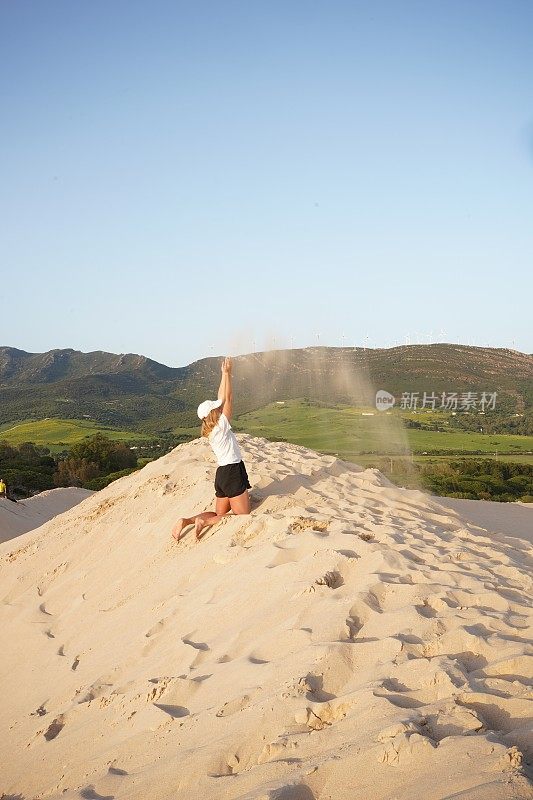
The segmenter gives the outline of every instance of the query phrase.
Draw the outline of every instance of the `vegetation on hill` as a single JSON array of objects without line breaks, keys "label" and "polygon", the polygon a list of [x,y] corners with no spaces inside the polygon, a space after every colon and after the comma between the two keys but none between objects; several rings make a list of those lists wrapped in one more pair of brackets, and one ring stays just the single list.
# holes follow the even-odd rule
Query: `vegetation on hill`
[{"label": "vegetation on hill", "polygon": [[54,481],[57,486],[83,486],[89,489],[91,481],[113,473],[121,472],[125,474],[137,467],[137,455],[124,443],[113,441],[102,434],[96,434],[71,448],[67,457],[58,460],[56,472],[54,474]]},{"label": "vegetation on hill", "polygon": [[533,465],[510,463],[492,460],[453,460],[439,465],[433,464],[422,467],[421,472],[423,486],[432,493],[443,496],[471,499],[491,500],[505,502],[519,501],[533,503]]},{"label": "vegetation on hill", "polygon": [[[424,486],[434,491],[500,499],[530,496],[528,464],[533,464],[533,356],[509,350],[437,344],[371,350],[360,348],[310,348],[249,354],[235,358],[235,429],[276,440],[286,440],[369,466],[378,466],[399,484]],[[96,488],[199,434],[196,406],[201,400],[214,395],[219,378],[220,358],[206,358],[181,368],[170,368],[141,356],[57,350],[35,355],[11,348],[0,348],[0,439],[7,439],[0,447],[0,473],[21,495],[68,483]],[[477,405],[457,412],[443,407],[401,408],[400,397],[410,393],[438,397],[454,392],[479,397],[484,393],[497,392],[496,407],[485,412]],[[506,477],[482,467],[474,474],[458,463],[458,455],[480,465],[491,459],[502,463],[521,463],[525,470]],[[374,402],[376,389],[385,389],[398,399],[391,412],[377,412]],[[499,481],[511,485],[504,492]]]},{"label": "vegetation on hill", "polygon": [[[533,356],[509,350],[471,347],[448,344],[433,344],[370,350],[362,348],[310,348],[246,354],[235,359],[234,380],[237,413],[242,414],[276,401],[305,398],[330,404],[373,405],[376,389],[384,389],[399,397],[402,392],[498,392],[497,408],[490,419],[511,420],[515,414],[523,414],[533,405]],[[220,358],[205,358],[181,368],[170,368],[134,354],[82,353],[72,350],[58,350],[43,354],[31,354],[11,348],[0,348],[0,424],[30,419],[58,418],[79,420],[88,417],[92,422],[156,434],[168,433],[177,426],[196,425],[195,408],[200,401],[213,394],[218,384]],[[512,432],[501,428],[492,432]]]},{"label": "vegetation on hill", "polygon": [[482,433],[479,428],[486,418],[477,416],[478,430],[453,429],[448,423],[455,418],[445,412],[421,413],[414,415],[410,412],[395,410],[384,414],[374,409],[327,405],[306,400],[274,403],[238,417],[233,424],[235,429],[273,440],[286,440],[323,452],[331,453],[348,460],[356,460],[359,455],[438,455],[533,454],[533,436]]},{"label": "vegetation on hill", "polygon": [[127,474],[144,465],[148,461],[167,452],[179,442],[175,439],[164,439],[148,441],[141,445],[129,445],[123,442],[113,440],[104,434],[98,433],[59,453],[52,453],[48,447],[27,442],[17,445],[13,445],[5,441],[0,441],[0,478],[4,479],[8,487],[9,496],[13,499],[27,497],[39,492],[61,486],[79,486],[94,490],[101,489],[113,480]]},{"label": "vegetation on hill", "polygon": [[145,441],[147,436],[135,431],[116,429],[88,420],[49,418],[47,419],[22,421],[13,425],[8,424],[0,428],[0,439],[4,440],[13,445],[18,445],[24,442],[29,442],[48,447],[54,452],[60,452],[94,434],[102,433],[112,439],[126,442]]},{"label": "vegetation on hill", "polygon": [[[234,429],[273,440],[286,440],[368,466],[377,467],[395,483],[410,488],[423,488],[438,495],[502,501],[533,502],[533,436],[482,433],[477,429],[452,429],[446,425],[454,418],[443,412],[421,412],[417,414],[397,410],[384,414],[374,410],[340,406],[332,407],[307,400],[271,404],[239,417],[234,423]],[[456,458],[468,454],[469,458]]]},{"label": "vegetation on hill", "polygon": [[23,443],[18,446],[14,446],[0,440],[0,476],[8,486],[8,495],[13,498],[18,497],[26,497],[41,491],[54,488],[54,476],[57,466],[56,460],[50,453],[48,448],[29,443]]}]

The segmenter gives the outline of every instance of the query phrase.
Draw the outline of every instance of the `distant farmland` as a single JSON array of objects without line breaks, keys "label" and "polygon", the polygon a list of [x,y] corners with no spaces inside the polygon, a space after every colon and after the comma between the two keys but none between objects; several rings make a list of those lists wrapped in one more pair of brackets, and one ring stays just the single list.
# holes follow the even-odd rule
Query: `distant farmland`
[{"label": "distant farmland", "polygon": [[117,441],[129,441],[146,439],[146,436],[136,432],[116,429],[88,420],[52,419],[45,419],[36,421],[26,421],[12,425],[5,425],[0,428],[0,439],[14,445],[18,445],[24,442],[29,442],[48,447],[54,450],[63,446],[67,448],[89,436],[98,433],[102,433]]},{"label": "distant farmland", "polygon": [[[357,408],[340,406],[323,407],[290,401],[282,404],[270,404],[256,411],[241,415],[235,421],[234,426],[236,430],[273,440],[282,439],[323,452],[335,454],[346,460],[357,460],[358,455],[399,455],[412,453],[415,457],[469,455],[497,456],[533,462],[533,436],[524,436],[504,434],[485,434],[478,432],[455,430],[438,431],[405,427],[404,423],[409,414],[396,411],[389,414]],[[442,414],[443,423],[447,418]]]}]

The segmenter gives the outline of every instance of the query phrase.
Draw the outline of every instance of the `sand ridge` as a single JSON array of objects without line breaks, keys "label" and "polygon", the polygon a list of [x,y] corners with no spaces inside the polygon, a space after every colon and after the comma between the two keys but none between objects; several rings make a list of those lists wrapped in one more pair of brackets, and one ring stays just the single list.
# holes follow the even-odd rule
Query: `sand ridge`
[{"label": "sand ridge", "polygon": [[59,514],[63,513],[91,495],[93,493],[86,489],[74,487],[67,487],[44,491],[32,497],[21,500],[15,503],[7,499],[0,499],[0,542],[7,541],[42,525]]},{"label": "sand ridge", "polygon": [[214,464],[207,442],[197,439],[115,483],[44,526],[0,546],[3,704],[0,713],[0,792],[25,798],[78,798],[278,800],[460,798],[468,800],[533,797],[526,774],[531,756],[531,547],[525,539],[496,537],[423,493],[398,489],[378,473],[293,445],[238,435],[253,487],[252,515],[226,518],[197,544],[189,532],[178,545],[169,536],[176,517],[212,508]]}]

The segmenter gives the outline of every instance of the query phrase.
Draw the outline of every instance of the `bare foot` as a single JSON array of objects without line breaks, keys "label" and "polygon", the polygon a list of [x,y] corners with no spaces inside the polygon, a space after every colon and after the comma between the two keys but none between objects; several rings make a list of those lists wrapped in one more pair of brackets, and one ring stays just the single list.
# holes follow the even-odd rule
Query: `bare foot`
[{"label": "bare foot", "polygon": [[195,521],[195,531],[196,539],[198,540],[200,539],[200,535],[202,531],[206,526],[207,524],[206,520],[205,520],[200,517],[198,517]]},{"label": "bare foot", "polygon": [[179,542],[182,531],[185,526],[186,518],[180,518],[172,530],[172,535],[175,540]]}]

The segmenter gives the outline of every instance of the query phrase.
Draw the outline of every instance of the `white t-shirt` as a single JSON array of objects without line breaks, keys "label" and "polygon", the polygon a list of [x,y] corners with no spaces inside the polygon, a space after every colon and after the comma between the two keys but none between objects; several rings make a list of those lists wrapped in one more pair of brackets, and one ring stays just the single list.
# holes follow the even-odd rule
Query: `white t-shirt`
[{"label": "white t-shirt", "polygon": [[218,422],[209,435],[208,438],[216,458],[218,466],[222,466],[235,463],[239,463],[242,459],[240,448],[227,417],[222,413],[219,418]]}]

